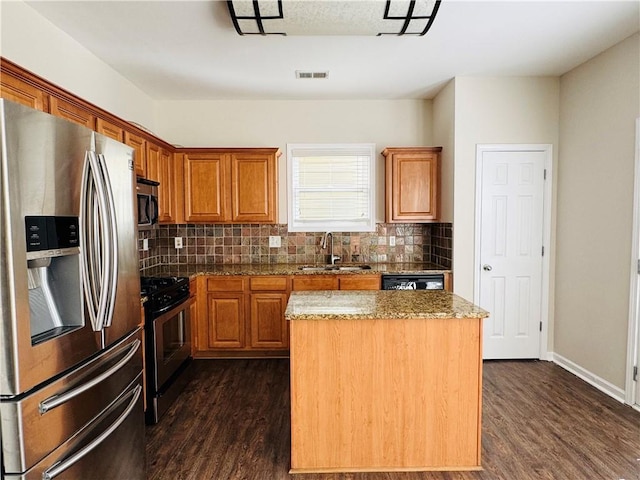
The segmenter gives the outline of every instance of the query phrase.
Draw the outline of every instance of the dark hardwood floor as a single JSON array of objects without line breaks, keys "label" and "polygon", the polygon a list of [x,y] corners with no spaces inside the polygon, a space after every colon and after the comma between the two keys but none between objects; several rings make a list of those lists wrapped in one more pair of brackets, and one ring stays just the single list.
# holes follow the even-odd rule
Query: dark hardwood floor
[{"label": "dark hardwood floor", "polygon": [[148,479],[277,480],[485,480],[491,479],[518,480],[536,479],[573,480],[640,480],[640,413],[619,403],[552,363],[535,361],[520,362],[516,361],[484,362],[483,434],[483,472],[467,472],[325,474],[289,475],[289,365],[286,359],[259,360],[199,360],[194,363],[194,379],[157,426],[147,427],[147,475]]}]

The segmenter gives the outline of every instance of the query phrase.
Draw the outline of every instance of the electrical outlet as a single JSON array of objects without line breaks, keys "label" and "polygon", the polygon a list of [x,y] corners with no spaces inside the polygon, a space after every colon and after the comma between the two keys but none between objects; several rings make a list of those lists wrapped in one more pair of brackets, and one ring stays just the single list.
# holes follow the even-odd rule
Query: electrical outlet
[{"label": "electrical outlet", "polygon": [[182,249],[183,247],[183,241],[182,237],[174,237],[174,242],[176,250],[177,249]]},{"label": "electrical outlet", "polygon": [[149,241],[146,237],[144,240],[143,238],[143,242],[142,249],[144,251],[148,251],[149,249]]},{"label": "electrical outlet", "polygon": [[395,236],[390,236],[389,239],[389,246],[396,246],[396,240]]},{"label": "electrical outlet", "polygon": [[272,248],[280,248],[281,246],[281,237],[279,236],[269,236],[269,247]]}]

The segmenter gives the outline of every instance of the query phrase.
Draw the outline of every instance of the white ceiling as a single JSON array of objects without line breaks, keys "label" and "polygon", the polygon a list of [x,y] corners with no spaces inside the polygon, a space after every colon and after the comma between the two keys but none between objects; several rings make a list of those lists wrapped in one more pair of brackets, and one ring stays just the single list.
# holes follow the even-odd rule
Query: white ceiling
[{"label": "white ceiling", "polygon": [[[456,76],[558,76],[640,30],[640,4],[637,0],[615,1],[471,1],[443,0],[431,30],[423,37],[367,36],[239,36],[235,31],[224,1],[28,1],[31,6],[156,100],[205,99],[374,99],[431,98],[450,79]],[[295,70],[329,70],[329,79],[295,79]]]}]

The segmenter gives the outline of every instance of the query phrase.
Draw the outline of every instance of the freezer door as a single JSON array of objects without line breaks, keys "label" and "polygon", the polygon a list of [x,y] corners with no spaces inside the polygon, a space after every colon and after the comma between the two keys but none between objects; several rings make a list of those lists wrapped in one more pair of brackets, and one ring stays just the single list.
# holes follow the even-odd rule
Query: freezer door
[{"label": "freezer door", "polygon": [[[0,227],[3,233],[0,242],[0,396],[11,396],[25,392],[72,367],[100,350],[100,338],[84,319],[78,252],[66,255],[53,249],[47,259],[35,259],[29,265],[27,255],[27,230],[38,225],[27,225],[26,217],[79,219],[81,177],[85,155],[91,144],[92,132],[88,129],[6,100],[0,100],[0,135],[2,139],[2,155],[0,161]],[[45,307],[50,296],[43,288],[47,283],[51,288],[49,292],[69,302],[54,315],[48,316],[43,314],[54,309]]]},{"label": "freezer door", "polygon": [[[108,408],[111,403],[122,394],[142,372],[142,351],[143,331],[139,329],[108,350],[49,385],[19,399],[5,400],[0,402],[1,425],[3,456],[3,470],[8,473],[21,473],[30,469],[62,444],[79,432],[84,430],[86,425]],[[139,422],[143,422],[143,409],[138,405],[134,413]],[[130,444],[129,448],[134,448],[135,444]]]},{"label": "freezer door", "polygon": [[141,480],[145,478],[144,435],[144,425],[141,420],[142,402],[141,374],[123,392],[112,404],[77,435],[63,444],[32,468],[21,474],[8,474],[3,477],[7,480],[40,480],[44,479],[77,480],[95,479],[106,480]]}]

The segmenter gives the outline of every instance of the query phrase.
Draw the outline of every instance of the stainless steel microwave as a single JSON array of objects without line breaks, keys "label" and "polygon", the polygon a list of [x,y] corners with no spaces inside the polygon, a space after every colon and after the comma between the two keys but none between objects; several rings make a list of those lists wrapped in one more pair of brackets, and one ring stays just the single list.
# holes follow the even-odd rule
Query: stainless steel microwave
[{"label": "stainless steel microwave", "polygon": [[137,178],[137,220],[138,230],[147,230],[155,228],[158,222],[159,213],[158,206],[158,182],[141,178]]}]

